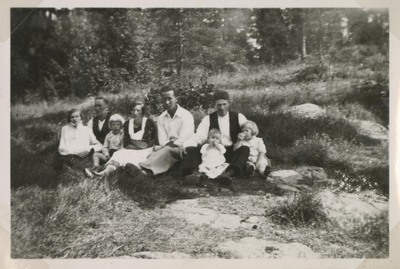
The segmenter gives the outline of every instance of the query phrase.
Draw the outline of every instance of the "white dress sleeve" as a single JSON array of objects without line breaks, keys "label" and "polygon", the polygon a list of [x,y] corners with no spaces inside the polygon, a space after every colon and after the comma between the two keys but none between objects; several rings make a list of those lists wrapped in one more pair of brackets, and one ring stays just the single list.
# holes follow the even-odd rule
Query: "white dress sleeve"
[{"label": "white dress sleeve", "polygon": [[67,126],[63,126],[61,130],[60,143],[58,148],[58,152],[62,155],[66,155],[73,154],[68,148],[67,136],[66,134],[67,130]]},{"label": "white dress sleeve", "polygon": [[220,151],[220,152],[222,155],[226,153],[226,148],[221,144],[219,144],[218,147]]},{"label": "white dress sleeve", "polygon": [[200,152],[201,154],[205,154],[207,152],[207,148],[209,144],[204,144],[201,148]]}]

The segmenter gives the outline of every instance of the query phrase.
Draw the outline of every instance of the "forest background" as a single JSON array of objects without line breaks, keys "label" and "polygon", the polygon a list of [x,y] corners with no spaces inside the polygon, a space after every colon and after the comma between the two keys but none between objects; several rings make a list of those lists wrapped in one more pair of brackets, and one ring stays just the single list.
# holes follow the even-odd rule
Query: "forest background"
[{"label": "forest background", "polygon": [[[126,89],[133,89],[139,84],[158,83],[162,77],[173,75],[183,76],[195,73],[200,79],[223,72],[245,71],[252,67],[283,64],[293,60],[313,56],[328,63],[334,61],[345,62],[350,60],[364,66],[363,59],[371,56],[379,63],[388,58],[388,40],[389,27],[387,10],[339,9],[76,9],[26,9],[12,9],[11,24],[11,103],[15,104],[19,102],[28,103],[43,101],[49,102],[65,98],[95,95],[102,91],[117,93]],[[387,83],[387,74],[379,74],[378,82]]]}]

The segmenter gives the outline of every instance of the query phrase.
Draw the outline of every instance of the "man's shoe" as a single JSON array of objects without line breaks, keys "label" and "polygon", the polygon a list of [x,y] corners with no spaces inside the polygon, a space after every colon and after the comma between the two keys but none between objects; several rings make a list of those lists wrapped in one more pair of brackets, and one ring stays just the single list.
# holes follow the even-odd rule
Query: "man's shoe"
[{"label": "man's shoe", "polygon": [[250,176],[254,175],[255,171],[255,165],[252,163],[248,163],[247,166],[247,172],[248,176]]}]

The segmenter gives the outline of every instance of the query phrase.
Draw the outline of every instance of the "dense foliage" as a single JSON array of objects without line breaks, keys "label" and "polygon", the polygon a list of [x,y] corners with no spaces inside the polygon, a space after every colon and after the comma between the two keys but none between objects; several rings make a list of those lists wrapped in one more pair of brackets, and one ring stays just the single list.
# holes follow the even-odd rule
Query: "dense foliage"
[{"label": "dense foliage", "polygon": [[[12,8],[11,13],[11,95],[13,103],[20,101],[31,102],[55,100],[73,96],[79,97],[95,95],[99,92],[119,92],[125,89],[131,90],[131,85],[138,84],[154,83],[162,78],[202,70],[204,76],[225,71],[234,72],[259,64],[279,64],[295,59],[313,55],[325,61],[349,61],[348,55],[366,65],[379,61],[378,57],[386,57],[388,50],[388,12],[380,10],[345,9],[127,9],[92,9]],[[319,69],[313,69],[297,75],[296,80],[310,80],[319,75]]]},{"label": "dense foliage", "polygon": [[[175,93],[179,101],[179,104],[187,109],[192,110],[200,110],[198,109],[207,110],[213,104],[212,99],[213,94],[215,90],[215,86],[211,84],[204,83],[200,85],[196,85],[180,80],[173,84],[175,91]],[[156,115],[161,113],[164,109],[162,105],[161,98],[161,93],[159,88],[152,88],[146,96],[146,102],[150,109],[150,113]]]}]

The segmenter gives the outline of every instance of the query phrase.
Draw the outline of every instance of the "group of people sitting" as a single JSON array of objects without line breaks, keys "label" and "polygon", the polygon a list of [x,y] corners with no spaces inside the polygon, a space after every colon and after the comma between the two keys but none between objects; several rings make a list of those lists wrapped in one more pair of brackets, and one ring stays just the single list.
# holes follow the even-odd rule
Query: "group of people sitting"
[{"label": "group of people sitting", "polygon": [[246,173],[250,176],[256,172],[265,177],[271,172],[270,163],[266,156],[266,147],[261,138],[257,137],[258,131],[257,125],[252,121],[247,120],[243,114],[229,111],[229,94],[225,91],[217,91],[213,94],[216,111],[203,118],[195,133],[194,119],[191,113],[178,104],[178,99],[173,88],[166,86],[161,89],[161,96],[165,111],[155,119],[149,119],[147,107],[142,101],[134,101],[130,110],[130,119],[126,120],[119,114],[110,114],[108,100],[103,97],[96,98],[94,103],[95,115],[85,127],[82,123],[81,112],[75,108],[68,113],[68,124],[62,128],[59,149],[59,155],[61,162],[68,163],[69,158],[86,158],[90,156],[93,161],[93,167],[83,169],[88,177],[105,177],[116,171],[118,167],[128,167],[132,170],[134,175],[148,176],[161,174],[167,171],[181,160],[180,174],[188,184],[195,184],[207,178],[213,179],[219,183],[225,185],[231,184],[233,177]]}]

